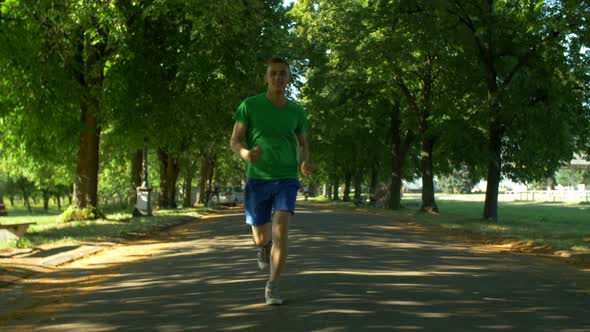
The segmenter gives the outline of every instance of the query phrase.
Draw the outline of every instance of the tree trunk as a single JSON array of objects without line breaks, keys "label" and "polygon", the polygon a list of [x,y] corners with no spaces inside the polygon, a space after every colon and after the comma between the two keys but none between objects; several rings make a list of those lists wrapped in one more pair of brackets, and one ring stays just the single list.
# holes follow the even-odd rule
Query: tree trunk
[{"label": "tree trunk", "polygon": [[98,207],[97,195],[98,179],[99,151],[99,147],[100,131],[97,120],[98,102],[91,94],[92,87],[88,87],[85,91],[85,95],[81,107],[81,122],[83,125],[80,135],[80,143],[77,166],[77,173],[75,191],[75,208]]},{"label": "tree trunk", "polygon": [[60,195],[55,195],[56,201],[56,203],[58,210],[61,210],[61,199]]},{"label": "tree trunk", "polygon": [[187,208],[192,206],[192,180],[193,178],[189,171],[184,177],[184,192],[183,207]]},{"label": "tree trunk", "polygon": [[132,209],[136,206],[137,200],[137,187],[141,186],[142,175],[143,155],[143,150],[138,148],[133,154],[130,163],[130,177],[131,181],[128,196],[128,208]]},{"label": "tree trunk", "polygon": [[433,140],[425,136],[424,132],[421,144],[421,159],[422,185],[422,205],[420,210],[423,212],[432,213],[436,213],[439,211],[435,201],[433,170],[433,159],[432,155],[433,149]]},{"label": "tree trunk", "polygon": [[210,197],[207,197],[210,195],[212,178],[213,178],[214,160],[210,157],[206,155],[201,161],[200,181],[199,186],[200,193],[199,196],[199,204],[205,204],[209,201]]},{"label": "tree trunk", "polygon": [[214,156],[210,158],[208,162],[209,162],[208,182],[208,187],[209,191],[212,191],[214,188],[213,181],[214,177],[216,160],[215,156]]},{"label": "tree trunk", "polygon": [[[219,187],[217,181],[214,182],[216,162],[216,155],[214,155],[209,158],[209,172],[208,177],[209,175],[208,184],[208,191],[213,195],[217,195],[216,200],[217,198],[217,202],[219,202],[219,191],[218,193]],[[212,197],[208,197],[209,200]]]},{"label": "tree trunk", "polygon": [[49,191],[48,189],[44,189],[42,190],[43,200],[43,207],[44,211],[48,211],[49,202],[50,196]]},{"label": "tree trunk", "polygon": [[398,103],[394,103],[391,114],[390,134],[391,148],[391,180],[389,188],[389,208],[393,210],[399,210],[401,207],[401,190],[403,174],[403,169],[409,148],[414,139],[415,136],[411,130],[406,131],[405,137],[402,141],[401,114],[401,110]]},{"label": "tree trunk", "polygon": [[317,197],[319,194],[320,188],[318,184],[316,183],[312,183],[310,191],[310,195],[313,197]]},{"label": "tree trunk", "polygon": [[206,158],[202,158],[201,161],[200,177],[199,184],[199,194],[198,203],[201,204],[205,204],[206,186],[206,180],[208,177],[208,172]]},{"label": "tree trunk", "polygon": [[327,197],[329,199],[333,198],[332,197],[332,193],[333,187],[332,183],[330,183],[326,185],[326,190],[325,197]]},{"label": "tree trunk", "polygon": [[[485,34],[485,41],[481,47],[481,51],[480,55],[485,69],[485,77],[487,85],[488,93],[487,105],[490,112],[488,126],[489,148],[488,157],[489,155],[486,195],[484,207],[483,219],[497,221],[498,217],[497,213],[498,201],[499,184],[501,177],[501,155],[503,130],[500,121],[500,109],[497,103],[497,98],[499,89],[498,85],[497,76],[494,60],[494,49],[491,26]],[[488,11],[493,15],[493,4],[489,2]]]},{"label": "tree trunk", "polygon": [[[396,177],[391,179],[390,188],[390,194],[389,205],[390,209],[394,210],[398,210],[402,208],[401,201],[402,180],[400,177]],[[393,171],[396,172],[398,171]]]},{"label": "tree trunk", "polygon": [[498,217],[497,211],[498,205],[499,184],[501,179],[501,132],[496,124],[490,123],[490,149],[491,157],[488,163],[487,185],[486,190],[486,196],[484,206],[484,212],[483,219],[497,221]]},{"label": "tree trunk", "polygon": [[8,214],[6,208],[4,204],[4,200],[3,195],[4,194],[0,193],[0,216],[7,216]]},{"label": "tree trunk", "polygon": [[29,195],[25,193],[24,195],[23,193],[23,203],[29,213],[32,213],[32,210],[30,202]]},{"label": "tree trunk", "polygon": [[348,202],[350,201],[350,189],[352,177],[352,173],[350,172],[346,172],[345,177],[345,184],[343,197],[343,201]]},{"label": "tree trunk", "polygon": [[22,196],[23,202],[23,206],[26,207],[29,213],[32,213],[32,207],[31,209],[30,198],[29,185],[28,180],[24,179],[21,179],[18,183],[18,187]]},{"label": "tree trunk", "polygon": [[548,177],[546,181],[547,181],[547,190],[555,190],[555,182],[553,178],[554,177]]},{"label": "tree trunk", "polygon": [[167,209],[172,209],[176,208],[176,183],[179,172],[179,165],[178,158],[172,156],[161,149],[158,149],[158,157],[160,165],[160,195],[158,202],[160,208]]},{"label": "tree trunk", "polygon": [[371,166],[371,172],[370,193],[370,198],[372,202],[376,196],[377,192],[377,188],[379,179],[379,165],[375,160]]},{"label": "tree trunk", "polygon": [[161,208],[168,208],[169,197],[168,188],[167,177],[166,177],[168,165],[168,155],[162,150],[158,148],[158,157],[159,163],[160,169],[159,167],[160,187],[160,194],[158,198],[158,206]]},{"label": "tree trunk", "polygon": [[332,199],[336,201],[339,200],[339,180],[336,176],[333,180],[333,197]]},{"label": "tree trunk", "polygon": [[106,43],[92,44],[90,38],[81,34],[77,49],[78,61],[74,70],[76,78],[80,85],[84,88],[80,107],[82,128],[80,134],[79,154],[77,163],[76,182],[74,197],[75,208],[98,207],[98,198],[97,194],[98,184],[99,152],[100,130],[98,123],[99,102],[96,92],[102,89],[104,61],[100,58],[105,54]]},{"label": "tree trunk", "polygon": [[170,201],[169,200],[169,205],[172,209],[177,207],[176,200],[176,193],[177,195],[176,185],[180,169],[179,162],[178,158],[174,158],[169,156],[170,160],[169,167],[167,172],[169,197]]},{"label": "tree trunk", "polygon": [[420,102],[421,106],[418,110],[418,117],[421,140],[421,158],[420,162],[422,177],[422,202],[421,211],[429,213],[438,213],[438,208],[435,201],[433,170],[433,149],[435,141],[429,129],[430,127],[429,121],[430,115],[430,101],[433,83],[432,74],[433,58],[430,53],[426,53],[424,59],[424,73],[422,79],[423,80]]},{"label": "tree trunk", "polygon": [[354,182],[355,192],[354,197],[354,201],[357,203],[363,203],[361,202],[362,190],[362,182],[363,170],[359,168],[356,173],[355,175]]}]

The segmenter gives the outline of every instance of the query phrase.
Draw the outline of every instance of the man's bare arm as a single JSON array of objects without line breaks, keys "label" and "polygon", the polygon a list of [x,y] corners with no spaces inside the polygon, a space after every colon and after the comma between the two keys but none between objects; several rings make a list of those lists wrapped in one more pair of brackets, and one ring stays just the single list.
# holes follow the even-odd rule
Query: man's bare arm
[{"label": "man's bare arm", "polygon": [[241,159],[255,163],[258,159],[259,151],[258,145],[249,150],[244,147],[242,143],[246,135],[247,127],[237,120],[234,125],[233,131],[230,140],[230,146],[233,152],[241,158]]},{"label": "man's bare arm", "polygon": [[303,161],[308,161],[309,154],[308,149],[308,145],[307,140],[305,134],[299,134],[297,135],[298,147],[298,160],[300,165]]},{"label": "man's bare arm", "polygon": [[313,170],[313,166],[309,162],[309,158],[308,143],[306,137],[304,133],[297,135],[298,147],[298,160],[300,165],[300,169],[303,176],[309,176]]}]

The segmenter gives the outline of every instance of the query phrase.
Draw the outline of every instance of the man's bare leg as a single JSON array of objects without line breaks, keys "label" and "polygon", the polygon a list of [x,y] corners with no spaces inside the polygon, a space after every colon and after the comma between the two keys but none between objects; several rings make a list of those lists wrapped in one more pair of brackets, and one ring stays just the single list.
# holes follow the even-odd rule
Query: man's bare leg
[{"label": "man's bare leg", "polygon": [[271,254],[270,282],[278,283],[287,255],[288,247],[288,227],[291,216],[291,213],[287,211],[276,211],[273,215],[272,229],[273,243]]},{"label": "man's bare leg", "polygon": [[252,226],[252,235],[254,243],[258,248],[257,257],[257,262],[259,270],[263,271],[269,268],[270,262],[270,251],[272,246],[271,237],[272,228],[272,224],[270,222],[264,225],[256,226]]},{"label": "man's bare leg", "polygon": [[253,240],[256,246],[259,247],[263,247],[268,244],[268,243],[271,239],[271,234],[272,224],[268,223],[263,225],[257,226],[251,226],[252,228],[252,232]]}]

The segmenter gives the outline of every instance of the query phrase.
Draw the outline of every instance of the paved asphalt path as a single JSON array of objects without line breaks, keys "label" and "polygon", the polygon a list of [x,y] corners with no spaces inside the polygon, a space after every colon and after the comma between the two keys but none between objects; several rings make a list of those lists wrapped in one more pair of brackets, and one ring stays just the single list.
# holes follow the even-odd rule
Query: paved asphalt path
[{"label": "paved asphalt path", "polygon": [[12,305],[5,299],[0,314],[0,331],[246,331],[586,331],[590,331],[590,272],[562,264],[547,258],[486,250],[474,244],[423,231],[406,223],[397,222],[388,218],[305,207],[299,210],[291,226],[290,254],[281,286],[288,302],[282,306],[265,306],[263,294],[267,274],[258,272],[248,227],[239,213],[178,227],[156,241],[115,249],[67,266],[52,274],[39,277],[15,292]]}]

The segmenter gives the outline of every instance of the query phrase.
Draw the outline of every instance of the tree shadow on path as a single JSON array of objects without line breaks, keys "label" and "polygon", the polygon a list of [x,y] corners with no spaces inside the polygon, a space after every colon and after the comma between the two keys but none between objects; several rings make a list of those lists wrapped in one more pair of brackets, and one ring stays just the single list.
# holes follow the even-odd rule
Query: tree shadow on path
[{"label": "tree shadow on path", "polygon": [[[168,237],[169,247],[155,255],[129,264],[81,271],[87,276],[110,275],[104,279],[84,284],[76,296],[61,298],[57,290],[45,289],[45,303],[30,310],[45,317],[31,327],[25,316],[11,321],[14,330],[62,331],[348,331],[590,331],[590,304],[588,274],[541,258],[503,253],[479,253],[464,243],[456,243],[381,217],[323,212],[316,210],[302,210],[291,224],[290,255],[281,286],[288,303],[275,307],[263,305],[263,294],[267,274],[256,271],[255,253],[249,234],[249,227],[243,224],[243,217],[230,216],[184,227]],[[47,304],[52,298],[59,302],[58,310]],[[61,277],[82,272],[65,269]]]}]

